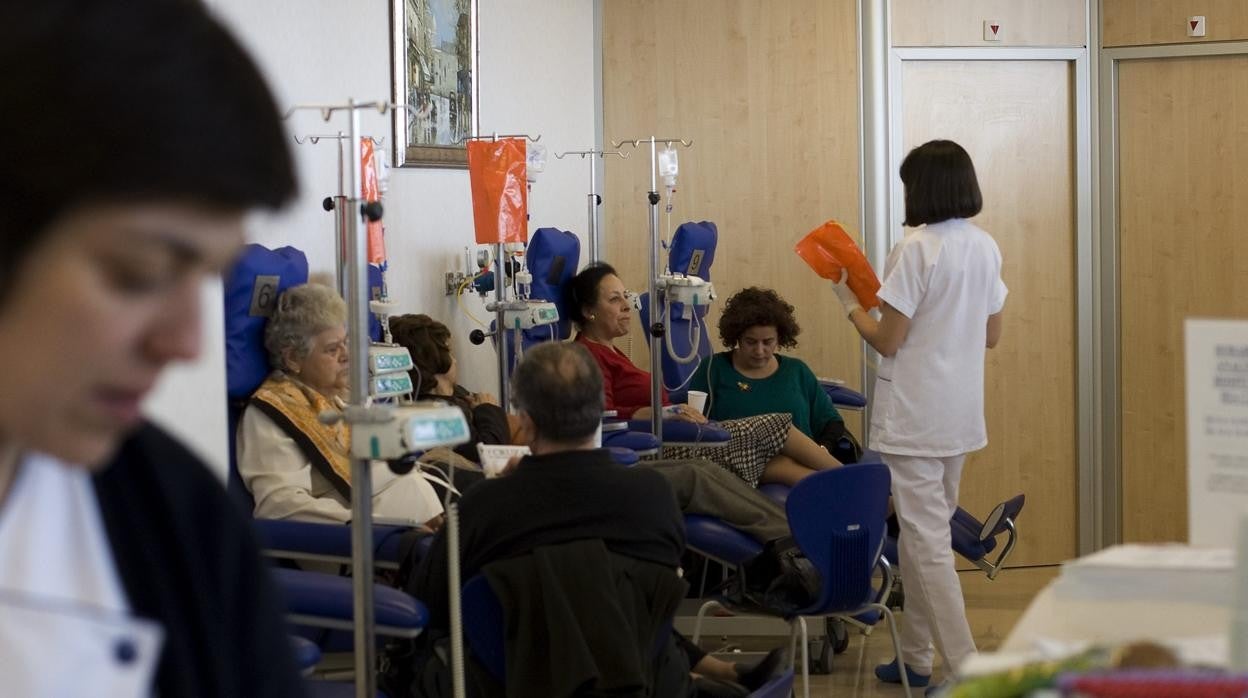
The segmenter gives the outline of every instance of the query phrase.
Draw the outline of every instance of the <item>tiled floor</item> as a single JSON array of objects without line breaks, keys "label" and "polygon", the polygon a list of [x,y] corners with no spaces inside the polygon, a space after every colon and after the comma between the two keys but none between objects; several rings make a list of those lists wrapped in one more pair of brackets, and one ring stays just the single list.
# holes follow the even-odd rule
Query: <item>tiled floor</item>
[{"label": "tiled floor", "polygon": [[[985,651],[993,650],[1001,644],[1034,595],[1058,574],[1059,567],[1008,569],[991,582],[981,572],[962,572],[961,577],[969,620],[978,648]],[[873,668],[877,664],[891,660],[894,654],[886,627],[882,625],[868,636],[852,633],[848,650],[834,658],[832,674],[812,676],[810,696],[833,696],[851,698],[904,695],[901,687],[881,683],[874,677]],[[765,649],[787,641],[781,638],[728,638],[743,649]],[[722,638],[705,638],[703,645],[710,648]],[[904,624],[904,613],[897,616]],[[799,685],[797,695],[801,695]]]}]

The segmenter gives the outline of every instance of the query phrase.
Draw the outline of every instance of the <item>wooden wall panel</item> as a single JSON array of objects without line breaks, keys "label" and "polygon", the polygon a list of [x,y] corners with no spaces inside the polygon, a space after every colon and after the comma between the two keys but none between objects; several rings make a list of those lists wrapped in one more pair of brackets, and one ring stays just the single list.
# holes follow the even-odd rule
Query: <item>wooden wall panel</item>
[{"label": "wooden wall panel", "polygon": [[[1248,3],[1243,0],[1102,0],[1102,43],[1105,47],[1239,40],[1248,40]],[[1206,37],[1194,38],[1186,36],[1186,24],[1188,17],[1202,15],[1206,17]]]},{"label": "wooden wall panel", "polygon": [[1123,533],[1125,541],[1185,541],[1187,537],[1187,496],[1183,324],[1184,317],[1248,317],[1248,237],[1244,233],[1248,202],[1248,56],[1123,61],[1119,67],[1120,176],[1119,229],[1121,329],[1121,373]]},{"label": "wooden wall panel", "polygon": [[[1087,0],[1033,0],[1022,2],[1002,2],[994,0],[891,0],[892,40],[894,46],[1086,46]],[[992,42],[983,40],[983,24],[985,20],[1002,21],[1002,40]]]},{"label": "wooden wall panel", "polygon": [[1076,236],[1073,66],[1062,61],[923,61],[903,64],[903,137],[905,150],[937,137],[955,140],[966,148],[975,162],[986,206],[976,222],[996,238],[1004,256],[1003,278],[1010,290],[1005,312],[1002,344],[988,352],[985,387],[989,447],[968,458],[961,493],[962,506],[981,515],[1003,498],[1025,491],[1028,502],[1020,521],[1021,541],[1011,561],[1015,565],[1055,563],[1077,555],[1077,490],[1075,334],[1076,328]]},{"label": "wooden wall panel", "polygon": [[[712,313],[712,336],[718,351],[717,320],[725,298],[747,285],[773,287],[795,306],[803,329],[796,354],[810,363],[818,375],[844,378],[851,387],[860,388],[861,345],[829,289],[791,250],[798,239],[828,218],[837,218],[854,230],[858,220],[858,161],[856,15],[854,0],[690,0],[672,3],[655,0],[612,0],[604,4],[604,127],[607,140],[650,136],[680,136],[694,141],[694,148],[680,151],[679,188],[669,231],[685,220],[712,220],[719,226],[720,240],[712,277],[720,298]],[[604,201],[605,250],[630,288],[643,291],[648,268],[646,196],[650,153],[638,149],[628,160],[607,159]],[[630,346],[620,343],[641,366],[649,360],[637,322]],[[861,425],[851,419],[851,429],[861,435]]]}]

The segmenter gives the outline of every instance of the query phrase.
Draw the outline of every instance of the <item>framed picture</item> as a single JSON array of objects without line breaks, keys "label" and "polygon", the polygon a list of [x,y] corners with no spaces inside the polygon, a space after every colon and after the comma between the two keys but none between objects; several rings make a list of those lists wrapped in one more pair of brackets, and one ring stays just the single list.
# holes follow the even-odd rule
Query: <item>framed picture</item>
[{"label": "framed picture", "polygon": [[407,107],[393,111],[393,161],[397,166],[466,168],[466,151],[463,140],[477,131],[477,0],[391,0],[393,102]]}]

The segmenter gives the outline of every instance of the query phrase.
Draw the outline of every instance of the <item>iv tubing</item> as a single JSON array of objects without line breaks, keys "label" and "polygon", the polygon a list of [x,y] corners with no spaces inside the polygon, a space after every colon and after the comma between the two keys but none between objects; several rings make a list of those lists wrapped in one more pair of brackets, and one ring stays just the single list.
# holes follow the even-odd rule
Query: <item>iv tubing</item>
[{"label": "iv tubing", "polygon": [[[695,306],[686,304],[686,308],[693,315],[689,327],[691,349],[689,354],[684,356],[677,353],[672,343],[670,328],[665,337],[666,346],[668,353],[677,363],[684,364],[691,363],[699,358],[698,352],[700,348],[701,334],[700,330],[701,322]],[[671,319],[671,309],[670,290],[665,290],[664,295],[664,315],[668,320],[669,326]]]}]

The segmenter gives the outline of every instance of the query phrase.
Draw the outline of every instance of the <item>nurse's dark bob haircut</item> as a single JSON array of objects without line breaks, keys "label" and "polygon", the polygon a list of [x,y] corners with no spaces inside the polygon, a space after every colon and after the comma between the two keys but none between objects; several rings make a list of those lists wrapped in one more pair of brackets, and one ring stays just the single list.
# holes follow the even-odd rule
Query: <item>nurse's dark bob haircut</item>
[{"label": "nurse's dark bob haircut", "polygon": [[982,197],[972,160],[966,151],[955,142],[946,140],[933,140],[915,148],[906,157],[900,166],[900,175],[905,191],[905,226],[913,227],[959,218],[971,218],[982,211]]}]

